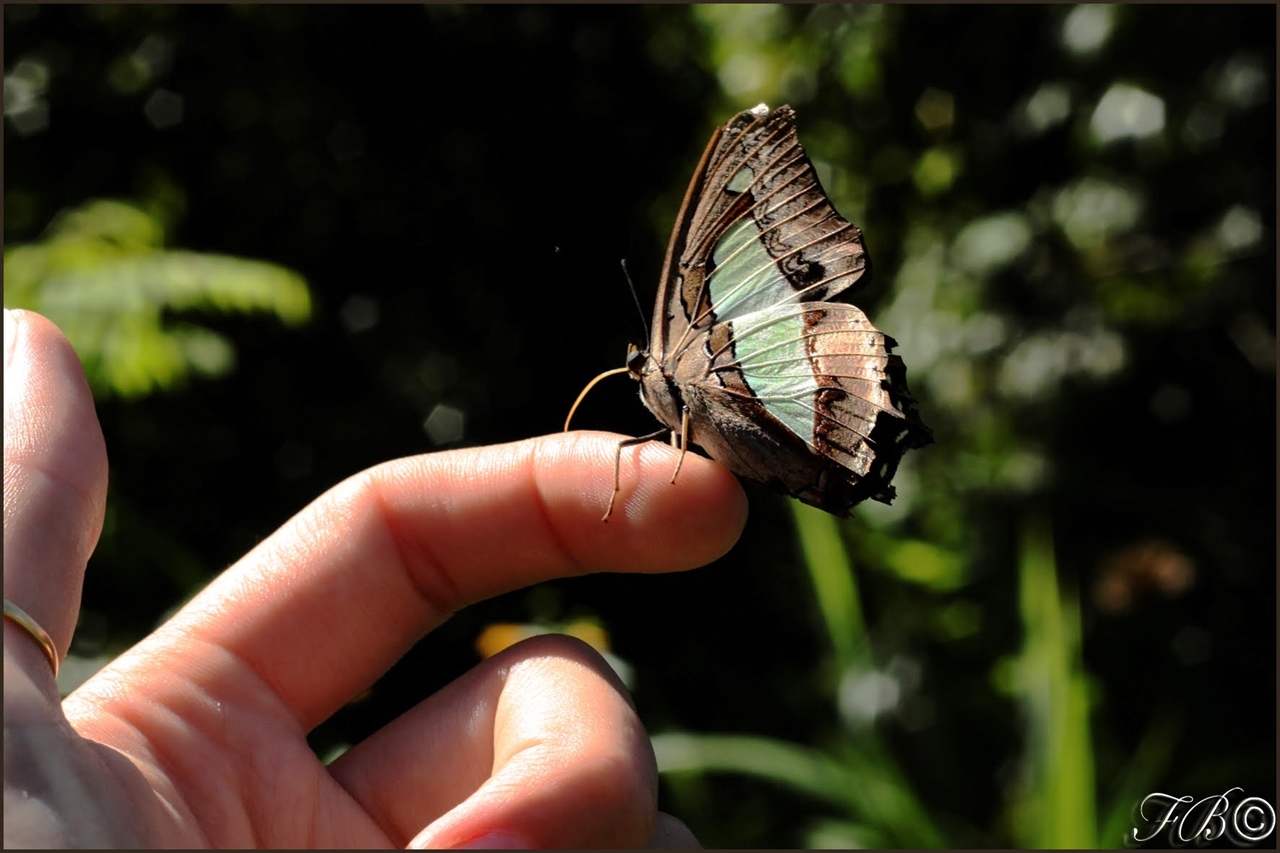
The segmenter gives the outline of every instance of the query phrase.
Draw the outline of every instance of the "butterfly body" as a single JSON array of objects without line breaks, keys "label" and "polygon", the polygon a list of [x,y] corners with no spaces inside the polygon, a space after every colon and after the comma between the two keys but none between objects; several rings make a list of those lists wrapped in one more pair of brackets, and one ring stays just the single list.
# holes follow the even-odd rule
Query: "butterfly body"
[{"label": "butterfly body", "polygon": [[870,267],[860,230],[840,216],[828,201],[796,136],[793,111],[785,106],[772,111],[763,104],[734,117],[714,134],[691,182],[668,249],[648,349],[633,352],[627,370],[640,382],[642,401],[667,428],[741,476],[763,482],[812,505],[842,516],[867,497],[888,503],[894,495],[891,480],[905,451],[932,442],[930,430],[920,421],[906,385],[904,364],[892,351],[897,342],[875,329],[860,309],[842,300],[856,283],[865,283]]}]

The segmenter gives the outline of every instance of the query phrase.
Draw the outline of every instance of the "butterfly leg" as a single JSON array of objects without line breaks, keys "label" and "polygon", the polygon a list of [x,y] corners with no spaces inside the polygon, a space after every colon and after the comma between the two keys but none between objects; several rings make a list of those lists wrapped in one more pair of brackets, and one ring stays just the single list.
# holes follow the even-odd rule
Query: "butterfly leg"
[{"label": "butterfly leg", "polygon": [[620,462],[622,449],[627,446],[632,446],[665,437],[673,432],[665,428],[653,433],[620,441],[617,446],[615,456],[614,487],[605,513],[601,522],[607,522],[612,513],[617,496],[620,490]]},{"label": "butterfly leg", "polygon": [[690,417],[690,413],[688,408],[684,407],[682,411],[682,419],[679,443],[676,440],[676,433],[671,430],[671,440],[672,446],[680,448],[680,455],[675,469],[669,483],[674,484],[687,452],[688,436],[688,432]]}]

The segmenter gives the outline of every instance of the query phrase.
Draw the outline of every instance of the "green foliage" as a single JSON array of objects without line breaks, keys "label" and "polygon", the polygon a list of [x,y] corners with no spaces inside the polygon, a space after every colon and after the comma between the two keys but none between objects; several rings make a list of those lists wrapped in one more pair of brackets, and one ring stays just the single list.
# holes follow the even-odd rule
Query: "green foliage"
[{"label": "green foliage", "polygon": [[792,790],[849,814],[844,820],[822,819],[806,830],[806,847],[834,842],[845,847],[854,841],[861,846],[878,847],[936,848],[947,846],[880,743],[873,738],[852,739],[823,751],[763,737],[700,735],[665,733],[652,738],[660,770],[665,773],[736,773],[752,776]]},{"label": "green foliage", "polygon": [[215,377],[227,374],[235,365],[235,347],[225,335],[198,323],[170,318],[183,311],[228,314],[266,312],[293,326],[309,319],[312,301],[304,278],[278,265],[232,257],[164,249],[165,232],[159,218],[135,206],[112,200],[93,200],[59,215],[38,244],[8,246],[4,255],[5,307],[30,309],[45,315],[59,326],[80,355],[94,394],[134,398],[172,387],[193,374]]},{"label": "green foliage", "polygon": [[[1009,840],[1014,846],[1047,849],[1096,847],[1093,749],[1088,720],[1090,701],[1081,657],[1079,611],[1074,599],[1060,596],[1051,543],[1042,521],[1028,523],[1020,566],[1020,614],[1024,643],[1018,659],[1000,666],[1005,688],[1022,706],[1024,725],[1023,780],[1009,806]],[[940,833],[890,746],[871,723],[874,715],[859,720],[845,713],[846,727],[823,751],[764,738],[666,733],[653,737],[660,770],[666,773],[735,773],[753,776],[797,791],[845,814],[844,819],[820,819],[806,830],[807,846],[938,847],[964,846],[966,838],[947,838]],[[797,502],[794,507],[801,546],[844,686],[866,676],[885,678],[869,631],[862,622],[857,585],[834,518]],[[1123,786],[1123,794],[1131,794],[1144,780]],[[927,555],[918,558],[927,564],[937,558]]]},{"label": "green foliage", "polygon": [[1014,693],[1022,707],[1025,724],[1024,786],[1020,798],[1012,804],[1015,845],[1026,848],[1092,848],[1096,846],[1094,761],[1088,718],[1090,711],[1089,693],[1081,655],[1079,607],[1076,599],[1060,593],[1051,537],[1044,521],[1037,519],[1025,524],[1019,575],[1019,600],[1024,647],[1014,667]]},{"label": "green foliage", "polygon": [[814,588],[816,600],[823,614],[828,638],[832,644],[837,670],[843,672],[856,667],[867,667],[872,660],[853,568],[841,541],[838,528],[832,516],[799,503],[792,503],[792,508],[806,565]]}]

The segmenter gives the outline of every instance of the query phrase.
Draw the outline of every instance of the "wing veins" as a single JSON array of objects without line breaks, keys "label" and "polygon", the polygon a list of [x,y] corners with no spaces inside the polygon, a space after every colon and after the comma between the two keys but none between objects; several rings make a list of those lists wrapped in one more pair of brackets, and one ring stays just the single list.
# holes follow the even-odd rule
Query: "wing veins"
[{"label": "wing veins", "polygon": [[[741,195],[752,190],[765,176],[781,169],[805,155],[796,138],[784,150],[773,155],[754,175]],[[733,204],[720,212],[716,221],[708,226],[700,229],[699,240],[687,254],[700,254],[706,242],[714,237],[717,241],[721,235],[748,214],[760,202],[756,201],[745,210],[726,222],[725,217],[732,208]],[[792,130],[784,125],[763,138],[741,158],[736,166],[716,188],[716,195],[722,193],[733,180],[752,159],[760,155],[761,150],[781,137],[785,138]],[[750,129],[749,125],[732,145],[726,147],[724,160],[728,158],[730,152]],[[791,161],[779,167],[779,161],[794,153]]]}]

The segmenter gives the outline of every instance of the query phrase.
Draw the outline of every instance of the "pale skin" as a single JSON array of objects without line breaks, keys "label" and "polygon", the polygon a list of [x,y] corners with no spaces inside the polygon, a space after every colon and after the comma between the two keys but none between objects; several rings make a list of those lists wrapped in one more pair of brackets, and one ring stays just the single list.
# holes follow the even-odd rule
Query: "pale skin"
[{"label": "pale skin", "polygon": [[[491,657],[325,767],[313,754],[305,734],[378,679],[416,642],[460,608],[494,595],[554,578],[600,571],[654,573],[702,566],[731,548],[746,521],[746,501],[734,477],[717,464],[690,454],[675,485],[668,483],[679,452],[658,442],[624,451],[622,491],[608,524],[599,519],[613,487],[614,434],[576,432],[497,446],[423,455],[388,462],[355,475],[322,495],[225,572],[162,627],[60,703],[49,662],[37,642],[7,619],[4,628],[4,846],[153,847],[690,847],[697,842],[680,821],[656,811],[657,773],[648,737],[624,688],[596,652],[567,637],[539,637]],[[78,359],[56,326],[31,312],[5,312],[4,594],[48,630],[62,657],[74,631],[85,567],[101,531],[107,486],[107,451]]]}]

